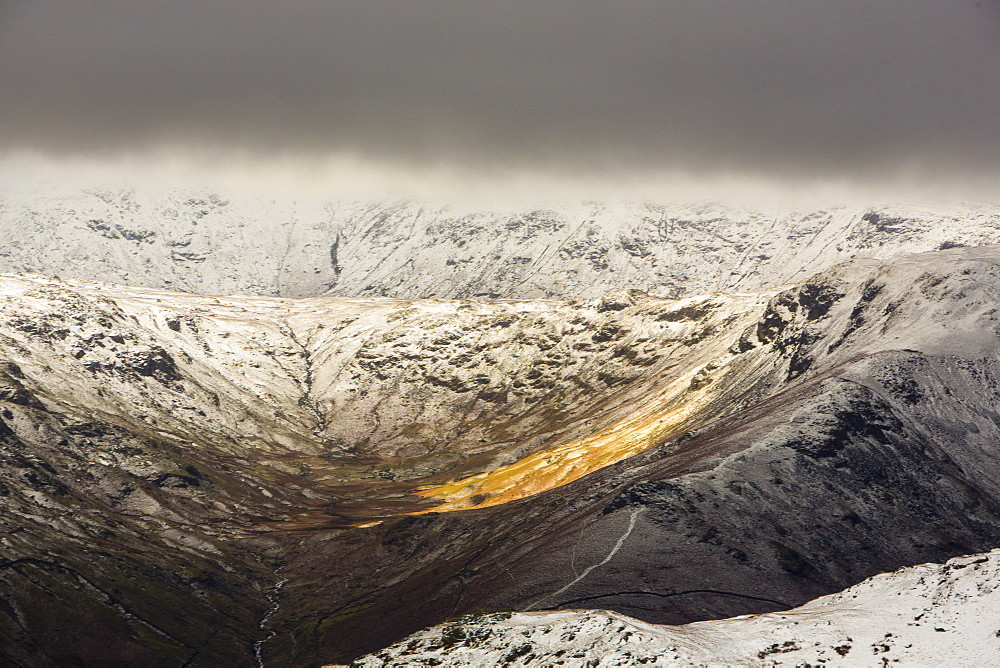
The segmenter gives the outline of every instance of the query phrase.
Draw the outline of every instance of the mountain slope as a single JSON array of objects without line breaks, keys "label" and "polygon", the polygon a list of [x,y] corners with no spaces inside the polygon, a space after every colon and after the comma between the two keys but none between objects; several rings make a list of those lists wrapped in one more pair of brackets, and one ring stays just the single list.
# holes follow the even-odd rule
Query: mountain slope
[{"label": "mountain slope", "polygon": [[[998,384],[995,307],[998,294],[996,249],[960,249],[891,262],[841,267],[777,296],[735,346],[772,386],[755,400],[681,438],[562,486],[520,501],[469,512],[405,519],[353,532],[309,538],[290,560],[289,571],[303,573],[302,588],[292,581],[286,593],[297,609],[295,619],[276,619],[275,651],[290,651],[293,644],[331,643],[328,660],[350,658],[362,648],[383,645],[401,630],[420,628],[410,611],[418,608],[424,620],[478,610],[602,607],[658,623],[679,623],[791,607],[901,566],[987,550],[1000,542],[1000,509],[995,444],[1000,441],[1000,422],[992,408]],[[334,563],[324,558],[340,540],[356,551],[349,560]]]},{"label": "mountain slope", "polygon": [[1000,552],[951,559],[947,564],[927,564],[873,577],[844,591],[783,612],[670,627],[649,625],[614,613],[595,611],[492,614],[467,617],[423,631],[353,664],[361,666],[405,666],[414,665],[467,666],[525,665],[660,666],[794,666],[809,665],[866,666],[899,663],[910,666],[970,666],[991,664],[1000,653],[1000,632],[995,614],[1000,602]]},{"label": "mountain slope", "polygon": [[728,404],[695,376],[721,372],[732,355],[728,349],[745,326],[759,318],[767,295],[711,296],[669,301],[639,293],[615,293],[593,302],[381,300],[214,298],[96,284],[67,284],[46,277],[0,277],[5,358],[17,368],[26,393],[71,414],[94,415],[134,430],[155,433],[201,449],[241,458],[251,452],[268,464],[333,470],[356,461],[376,478],[407,480],[461,467],[497,467],[496,457],[509,462],[520,453],[569,443],[636,415],[641,417],[669,403],[682,413],[650,430],[649,438],[629,451],[637,452],[672,430],[682,430]]},{"label": "mountain slope", "polygon": [[[17,652],[3,657],[26,665],[163,658],[166,664],[266,661],[299,664],[351,659],[453,615],[480,609],[607,608],[651,622],[678,623],[789,608],[901,566],[985,551],[1000,544],[1000,474],[994,451],[1000,437],[997,303],[1000,299],[1000,249],[984,246],[838,266],[782,292],[664,299],[627,291],[585,301],[222,298],[24,276],[0,278],[0,393],[2,514],[0,632]],[[76,609],[103,620],[89,636]],[[231,631],[208,637],[221,624]]]},{"label": "mountain slope", "polygon": [[[692,375],[724,351],[763,307],[767,298],[714,296],[675,301],[626,292],[591,302],[462,302],[387,300],[213,298],[99,284],[69,284],[42,276],[0,277],[0,504],[2,508],[0,623],[4,659],[24,666],[110,661],[202,665],[249,662],[270,632],[259,626],[276,610],[287,553],[313,532],[427,508],[428,502],[412,495],[420,483],[498,466],[531,451],[558,446],[635,413],[634,401],[666,383],[676,404],[697,396],[699,412],[657,431],[662,437],[726,405],[689,386]],[[721,344],[710,335],[729,326]]]}]

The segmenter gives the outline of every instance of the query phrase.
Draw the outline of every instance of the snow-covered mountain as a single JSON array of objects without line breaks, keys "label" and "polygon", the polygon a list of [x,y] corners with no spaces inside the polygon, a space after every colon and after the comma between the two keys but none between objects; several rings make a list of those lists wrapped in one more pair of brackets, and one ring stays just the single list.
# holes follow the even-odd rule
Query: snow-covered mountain
[{"label": "snow-covered mountain", "polygon": [[757,210],[706,204],[588,202],[551,208],[481,209],[412,202],[345,202],[189,191],[121,190],[12,186],[0,191],[0,272],[29,272],[214,295],[249,294],[296,297],[320,295],[461,298],[479,296],[522,298],[595,298],[613,290],[634,289],[669,297],[759,290],[796,282],[854,256],[882,258],[955,246],[1000,243],[1000,207],[988,203],[925,207],[900,205],[842,206],[811,210]]},{"label": "snow-covered mountain", "polygon": [[[867,262],[835,268],[773,297],[756,322],[738,334],[728,351],[737,357],[703,379],[712,385],[744,388],[746,401],[727,401],[731,409],[679,437],[579,479],[520,500],[470,512],[448,512],[388,522],[364,529],[366,536],[307,539],[297,560],[304,573],[319,567],[317,554],[338,541],[354,550],[350,559],[326,568],[326,585],[304,588],[291,581],[285,590],[305,619],[336,619],[327,661],[351,658],[362,648],[383,646],[398,630],[420,628],[410,610],[440,619],[477,610],[605,608],[651,622],[672,624],[789,608],[901,566],[990,550],[1000,542],[1000,471],[995,464],[1000,422],[993,410],[998,384],[996,303],[1000,300],[997,248],[947,250],[883,263]],[[448,504],[501,490],[512,481],[528,489],[550,461],[539,457],[531,467],[503,466],[496,472],[418,491]],[[275,652],[290,652],[320,632],[314,622],[276,621]]]},{"label": "snow-covered mountain", "polygon": [[[323,298],[209,297],[96,283],[70,283],[38,275],[0,277],[0,566],[2,658],[25,666],[117,660],[144,663],[198,657],[207,664],[244,660],[268,632],[257,627],[277,610],[278,583],[287,578],[291,589],[305,582],[289,571],[305,535],[344,536],[362,525],[433,509],[441,502],[414,494],[422,487],[513,464],[536,452],[548,453],[551,460],[530,485],[514,477],[505,493],[522,496],[575,479],[698,423],[727,406],[710,387],[693,381],[759,317],[768,295],[712,296],[670,300],[627,291],[588,301],[463,301]],[[675,422],[639,421],[636,439],[585,458],[589,436],[650,413],[650,397],[664,397],[685,414]],[[493,503],[486,493],[459,506]]]},{"label": "snow-covered mountain", "polygon": [[639,452],[653,440],[695,424],[723,404],[700,378],[734,356],[727,352],[740,331],[760,317],[770,295],[718,295],[671,300],[633,292],[610,293],[599,301],[469,301],[319,298],[209,297],[96,283],[69,283],[38,275],[0,276],[0,325],[5,333],[3,355],[17,372],[12,382],[39,401],[72,414],[100,418],[206,449],[231,453],[342,460],[377,458],[383,464],[368,477],[407,480],[460,468],[495,468],[523,453],[574,442],[626,419],[651,398],[683,408],[670,423],[651,428],[650,437],[627,452]]},{"label": "snow-covered mountain", "polygon": [[[259,218],[261,209],[218,200],[179,237],[177,224],[137,226],[120,211],[156,211],[156,201],[93,195],[86,222],[46,216],[68,202],[37,197],[32,228],[4,227],[6,260],[21,269],[60,265],[63,279],[31,274],[0,278],[0,658],[23,666],[105,662],[220,665],[262,660],[296,665],[352,659],[444,619],[479,609],[553,610],[600,607],[653,623],[682,623],[787,609],[903,566],[989,550],[1000,544],[999,390],[1000,248],[957,247],[909,256],[902,251],[991,241],[995,214],[969,208],[960,234],[948,218],[863,211],[818,223],[798,237],[787,231],[804,220],[790,215],[766,234],[739,216],[707,222],[688,210],[653,253],[602,267],[586,254],[558,259],[578,233],[599,243],[620,238],[622,216],[589,204],[596,234],[556,225],[468,228],[477,215],[416,217],[412,205],[360,210],[299,227]],[[792,287],[665,298],[630,289],[653,262],[726,227],[726,240],[690,259],[692,286],[790,282]],[[139,283],[161,274],[159,262],[174,263],[173,285],[196,292],[332,293],[321,297],[216,296],[64,279],[95,270]],[[597,296],[573,299],[378,299],[367,294],[518,294],[565,291]],[[524,283],[490,269],[489,252],[519,256],[549,259]],[[446,229],[465,232],[475,266],[458,264]],[[875,257],[828,267],[838,253],[862,252]],[[784,255],[754,258],[766,235]],[[203,261],[171,259],[204,248]],[[648,212],[649,205],[621,206],[617,211]],[[796,279],[803,265],[824,271]],[[739,247],[740,230],[757,240]]]},{"label": "snow-covered mountain", "polygon": [[423,666],[459,667],[588,665],[596,667],[611,666],[792,666],[815,665],[853,666],[898,665],[919,667],[993,665],[1000,654],[1000,551],[951,559],[945,564],[924,564],[871,578],[846,590],[787,611],[678,626],[657,626],[605,611],[576,611],[478,614],[469,616],[416,633],[384,650],[359,659],[352,666]]}]

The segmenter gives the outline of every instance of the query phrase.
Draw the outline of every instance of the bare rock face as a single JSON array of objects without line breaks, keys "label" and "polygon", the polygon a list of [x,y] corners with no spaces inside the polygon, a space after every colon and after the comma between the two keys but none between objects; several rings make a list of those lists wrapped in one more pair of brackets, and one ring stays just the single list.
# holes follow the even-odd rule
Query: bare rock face
[{"label": "bare rock face", "polygon": [[919,251],[1000,243],[1000,208],[984,204],[954,205],[939,209],[901,205],[765,211],[706,204],[648,203],[584,203],[547,209],[501,210],[460,208],[417,202],[362,202],[279,199],[195,191],[73,189],[41,186],[0,190],[0,272],[29,272],[205,294],[251,294],[292,297],[320,296],[422,298],[599,298],[610,291],[636,289],[652,294],[677,297],[711,293],[756,291],[803,281],[810,275],[855,257],[888,258]]},{"label": "bare rock face", "polygon": [[0,276],[0,579],[0,657],[26,666],[113,661],[200,665],[342,661],[379,649],[420,628],[477,609],[554,610],[601,607],[651,622],[673,624],[786,609],[903,566],[988,550],[1000,543],[1000,469],[996,464],[1000,369],[995,358],[1000,290],[996,247],[966,248],[837,266],[782,291],[669,299],[620,290],[586,300],[417,300],[358,298],[211,297],[31,276]]}]

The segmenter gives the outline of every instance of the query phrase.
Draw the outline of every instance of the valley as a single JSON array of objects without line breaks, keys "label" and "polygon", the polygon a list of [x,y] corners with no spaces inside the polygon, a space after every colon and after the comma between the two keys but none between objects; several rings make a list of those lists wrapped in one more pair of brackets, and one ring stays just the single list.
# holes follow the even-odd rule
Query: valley
[{"label": "valley", "polygon": [[999,251],[987,246],[844,263],[787,289],[667,299],[628,289],[585,300],[214,297],[28,275],[0,277],[4,529],[0,543],[5,659],[25,666],[113,660],[165,665],[343,662],[389,645],[412,631],[472,611],[604,608],[652,623],[676,624],[787,609],[900,567],[989,550],[1000,541],[1000,476],[992,455],[1000,423],[991,405],[1000,387],[996,346],[1000,281]]},{"label": "valley", "polygon": [[0,668],[350,668],[432,666],[483,668],[1000,666],[1000,46],[1000,2],[520,2],[236,2],[0,1]]}]

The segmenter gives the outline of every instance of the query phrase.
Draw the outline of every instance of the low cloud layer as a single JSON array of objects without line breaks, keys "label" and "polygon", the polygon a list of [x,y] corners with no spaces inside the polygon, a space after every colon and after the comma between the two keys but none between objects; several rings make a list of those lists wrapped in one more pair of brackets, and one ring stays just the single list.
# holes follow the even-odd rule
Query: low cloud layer
[{"label": "low cloud layer", "polygon": [[786,1],[764,0],[685,2],[257,2],[0,1],[0,134],[7,150],[36,150],[55,155],[107,156],[184,147],[287,160],[349,154],[408,170],[441,165],[485,173],[514,169],[594,176],[670,172],[691,175],[729,173],[780,179],[989,179],[1000,172],[1000,12],[995,0]]}]

